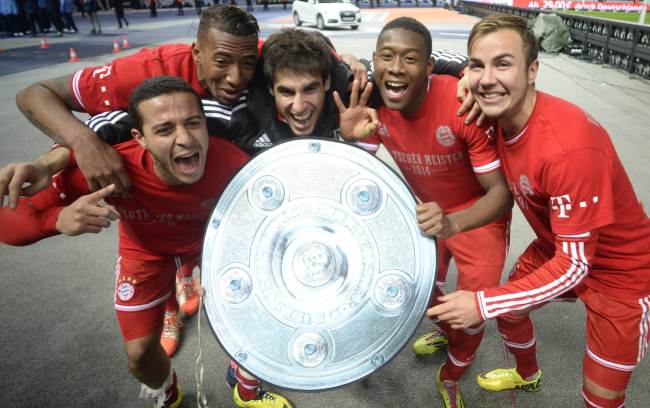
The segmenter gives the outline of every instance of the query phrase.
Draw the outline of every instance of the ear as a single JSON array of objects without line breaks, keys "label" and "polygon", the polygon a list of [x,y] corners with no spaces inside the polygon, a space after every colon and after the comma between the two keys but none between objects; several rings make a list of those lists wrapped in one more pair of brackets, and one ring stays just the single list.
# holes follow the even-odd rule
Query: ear
[{"label": "ear", "polygon": [[324,84],[324,90],[327,91],[330,89],[331,81],[331,76],[328,76]]},{"label": "ear", "polygon": [[198,46],[197,42],[193,42],[191,48],[192,56],[194,61],[196,65],[200,65],[200,53],[199,44]]},{"label": "ear", "polygon": [[539,61],[537,58],[536,60],[532,62],[530,66],[528,68],[528,84],[530,85],[534,85],[539,68]]},{"label": "ear", "polygon": [[427,59],[427,74],[429,74],[433,73],[433,68],[435,64],[435,59],[431,56],[430,55]]},{"label": "ear", "polygon": [[268,89],[269,94],[274,97],[275,96],[273,88],[273,85],[271,84],[269,84]]},{"label": "ear", "polygon": [[134,128],[132,129],[131,130],[131,134],[134,139],[145,149],[147,149],[147,146],[146,141],[143,134],[141,132]]}]

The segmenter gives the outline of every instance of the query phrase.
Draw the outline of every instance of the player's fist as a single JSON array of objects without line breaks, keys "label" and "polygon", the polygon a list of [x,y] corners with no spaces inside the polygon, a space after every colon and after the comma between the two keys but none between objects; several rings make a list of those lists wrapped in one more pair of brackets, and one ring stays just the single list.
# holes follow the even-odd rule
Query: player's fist
[{"label": "player's fist", "polygon": [[416,207],[416,214],[419,226],[423,234],[429,236],[434,236],[441,239],[446,239],[458,232],[458,226],[447,216],[439,205],[435,202],[429,202],[425,203],[419,202]]}]

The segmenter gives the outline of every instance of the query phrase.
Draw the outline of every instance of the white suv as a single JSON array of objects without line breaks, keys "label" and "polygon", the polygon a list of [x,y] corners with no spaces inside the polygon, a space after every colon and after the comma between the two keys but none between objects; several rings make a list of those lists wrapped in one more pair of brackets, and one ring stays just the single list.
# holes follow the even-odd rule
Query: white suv
[{"label": "white suv", "polygon": [[361,21],[361,16],[359,8],[345,0],[294,0],[292,7],[293,20],[295,25],[300,27],[303,23],[310,24],[314,24],[321,30],[327,27],[350,27],[353,29],[357,29]]}]

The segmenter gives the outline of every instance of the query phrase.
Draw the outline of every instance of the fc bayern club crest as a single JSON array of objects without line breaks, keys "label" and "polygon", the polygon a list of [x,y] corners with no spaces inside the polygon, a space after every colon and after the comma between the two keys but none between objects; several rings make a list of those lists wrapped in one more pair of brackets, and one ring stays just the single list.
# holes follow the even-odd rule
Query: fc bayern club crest
[{"label": "fc bayern club crest", "polygon": [[133,296],[135,291],[134,287],[131,283],[127,282],[123,282],[118,286],[117,290],[117,294],[118,298],[122,301],[126,301],[130,300]]},{"label": "fc bayern club crest", "polygon": [[455,143],[456,137],[448,126],[440,126],[436,131],[436,139],[442,146],[447,147],[451,146]]}]

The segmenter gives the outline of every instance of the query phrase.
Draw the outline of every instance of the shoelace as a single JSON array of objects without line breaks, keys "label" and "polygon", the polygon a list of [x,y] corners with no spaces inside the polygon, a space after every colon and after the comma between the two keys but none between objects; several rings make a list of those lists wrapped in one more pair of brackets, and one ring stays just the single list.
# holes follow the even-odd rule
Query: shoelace
[{"label": "shoelace", "polygon": [[173,315],[171,316],[165,317],[163,327],[163,337],[168,337],[175,338],[178,333],[178,328],[182,327],[182,323],[177,315]]},{"label": "shoelace", "polygon": [[259,395],[254,399],[259,400],[265,400],[265,399],[272,402],[276,401],[276,399],[274,396],[267,392],[263,390],[262,390]]},{"label": "shoelace", "polygon": [[184,303],[187,299],[191,298],[194,292],[193,293],[192,283],[186,281],[182,279],[180,279],[178,285],[177,284],[177,289],[179,297],[179,303]]}]

